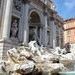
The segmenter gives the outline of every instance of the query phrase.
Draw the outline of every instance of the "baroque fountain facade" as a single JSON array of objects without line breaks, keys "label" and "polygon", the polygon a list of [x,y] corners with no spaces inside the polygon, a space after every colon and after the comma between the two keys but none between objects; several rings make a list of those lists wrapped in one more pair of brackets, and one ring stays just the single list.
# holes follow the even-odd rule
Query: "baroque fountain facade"
[{"label": "baroque fountain facade", "polygon": [[2,73],[0,74],[9,75],[25,75],[29,73],[31,73],[33,75],[40,75],[38,74],[48,75],[46,74],[50,75],[53,73],[55,73],[61,71],[69,71],[74,70],[73,66],[74,62],[73,63],[74,55],[74,51],[70,53],[67,54],[67,51],[64,49],[59,49],[63,47],[63,19],[59,16],[55,10],[55,6],[52,0],[0,0],[0,36],[0,65],[0,69]]}]

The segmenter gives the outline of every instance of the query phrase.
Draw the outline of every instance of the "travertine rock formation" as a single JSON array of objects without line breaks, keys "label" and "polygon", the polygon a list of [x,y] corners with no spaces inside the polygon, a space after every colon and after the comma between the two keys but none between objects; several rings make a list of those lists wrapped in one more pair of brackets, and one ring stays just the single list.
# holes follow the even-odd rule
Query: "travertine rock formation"
[{"label": "travertine rock formation", "polygon": [[[46,48],[42,46],[43,47],[37,46],[39,45],[35,42],[37,41],[31,41],[28,46],[23,45],[21,46],[17,46],[19,47],[8,50],[7,54],[8,56],[8,60],[3,62],[2,63],[0,66],[0,71],[1,69],[2,73],[6,73],[12,75],[17,75],[30,73],[33,72],[31,73],[38,72],[46,72],[44,71],[52,73],[55,72],[64,71],[73,70],[74,62],[73,60],[75,59],[74,53],[63,54],[62,52],[65,50],[62,51],[60,48],[56,48],[56,53],[54,49],[54,51],[51,51]],[[71,64],[73,65],[70,65]]]}]

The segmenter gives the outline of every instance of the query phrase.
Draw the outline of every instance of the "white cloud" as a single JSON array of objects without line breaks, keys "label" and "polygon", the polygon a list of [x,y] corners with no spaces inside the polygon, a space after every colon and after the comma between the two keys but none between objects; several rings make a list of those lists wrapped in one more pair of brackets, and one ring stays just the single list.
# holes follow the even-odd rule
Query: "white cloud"
[{"label": "white cloud", "polygon": [[71,10],[75,8],[75,0],[64,0],[64,6],[69,10]]}]

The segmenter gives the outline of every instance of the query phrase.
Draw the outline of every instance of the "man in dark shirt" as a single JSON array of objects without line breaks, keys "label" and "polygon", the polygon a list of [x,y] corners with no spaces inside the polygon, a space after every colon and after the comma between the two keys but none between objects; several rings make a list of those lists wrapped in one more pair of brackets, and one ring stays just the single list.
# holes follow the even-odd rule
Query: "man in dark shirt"
[{"label": "man in dark shirt", "polygon": [[71,46],[69,42],[67,44],[66,42],[65,49],[66,47],[66,52],[69,53],[70,53],[70,50]]}]

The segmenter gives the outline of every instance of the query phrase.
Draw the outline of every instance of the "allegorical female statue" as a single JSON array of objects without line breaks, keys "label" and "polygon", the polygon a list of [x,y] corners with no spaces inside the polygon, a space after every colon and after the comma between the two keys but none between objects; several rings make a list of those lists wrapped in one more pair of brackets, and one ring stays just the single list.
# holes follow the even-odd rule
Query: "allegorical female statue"
[{"label": "allegorical female statue", "polygon": [[15,19],[12,24],[11,29],[11,37],[15,37],[16,38],[17,37],[18,27],[18,23],[17,19]]}]

